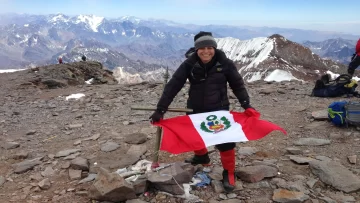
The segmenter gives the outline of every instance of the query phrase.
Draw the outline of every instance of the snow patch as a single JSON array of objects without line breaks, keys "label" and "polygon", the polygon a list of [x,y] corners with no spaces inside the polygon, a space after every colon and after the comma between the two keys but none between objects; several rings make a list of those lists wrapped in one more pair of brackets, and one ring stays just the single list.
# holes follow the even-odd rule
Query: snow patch
[{"label": "snow patch", "polygon": [[250,74],[251,74],[251,78],[246,81],[249,82],[253,82],[259,80],[261,80],[262,76],[262,73],[258,72],[254,72],[256,73],[251,73],[245,75],[245,76],[249,76],[250,78]]},{"label": "snow patch", "polygon": [[48,21],[51,22],[55,22],[53,23],[60,21],[64,22],[68,22],[70,20],[68,19],[67,19],[63,16],[65,15],[60,14],[53,17],[53,18]]},{"label": "snow patch", "polygon": [[98,32],[97,27],[103,22],[104,18],[105,17],[94,16],[96,15],[79,15],[75,23],[77,24],[82,22],[88,25],[94,32]]},{"label": "snow patch", "polygon": [[91,85],[94,80],[94,78],[92,78],[86,81],[85,82],[85,83],[90,85],[90,83]]},{"label": "snow patch", "polygon": [[241,68],[241,71],[251,68],[255,67],[260,63],[268,58],[270,53],[274,48],[274,40],[266,37],[261,37],[255,38],[248,40],[240,40],[235,38],[229,37],[223,38],[216,38],[217,44],[218,44],[218,48],[224,51],[227,57],[236,62],[249,63],[248,65]]},{"label": "snow patch", "polygon": [[19,71],[26,70],[24,69],[3,69],[5,70],[0,70],[0,73],[7,73]]},{"label": "snow patch", "polygon": [[76,100],[80,99],[80,98],[85,96],[85,94],[81,93],[75,93],[77,94],[72,94],[66,97],[66,100],[75,99]]},{"label": "snow patch", "polygon": [[[333,80],[337,78],[340,74],[334,73],[330,71],[327,71],[326,74],[329,74],[331,78],[331,80]],[[357,81],[360,81],[360,78],[356,76],[357,77],[353,77],[351,78]]]},{"label": "snow patch", "polygon": [[263,80],[266,81],[272,81],[279,82],[283,81],[298,80],[297,78],[293,76],[290,72],[282,70],[277,69],[273,71]]}]

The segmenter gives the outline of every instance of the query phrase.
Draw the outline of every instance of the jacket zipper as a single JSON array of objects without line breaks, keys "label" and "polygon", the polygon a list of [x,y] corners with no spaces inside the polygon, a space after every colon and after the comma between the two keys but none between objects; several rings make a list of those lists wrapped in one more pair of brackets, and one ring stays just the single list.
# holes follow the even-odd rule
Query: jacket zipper
[{"label": "jacket zipper", "polygon": [[202,108],[205,109],[205,96],[206,86],[207,82],[206,84],[207,80],[207,64],[204,64],[205,74],[204,87],[203,96],[202,101],[203,99],[203,104]]}]

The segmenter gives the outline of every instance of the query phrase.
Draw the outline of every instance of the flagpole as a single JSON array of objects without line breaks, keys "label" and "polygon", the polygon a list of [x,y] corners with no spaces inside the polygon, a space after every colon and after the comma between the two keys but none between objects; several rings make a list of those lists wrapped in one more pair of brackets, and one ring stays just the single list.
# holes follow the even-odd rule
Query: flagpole
[{"label": "flagpole", "polygon": [[[162,128],[158,126],[157,127],[156,136],[155,145],[155,149],[154,153],[153,160],[151,167],[153,169],[160,167],[158,159],[159,157],[160,144],[161,142]],[[163,90],[164,89],[168,81],[169,75],[168,68],[167,66],[164,76]]]},{"label": "flagpole", "polygon": [[[182,108],[171,108],[171,107],[167,109],[167,112],[193,112],[193,110],[192,109]],[[135,106],[131,106],[131,110],[140,110],[155,111],[156,109],[156,107],[147,107]]]},{"label": "flagpole", "polygon": [[[157,127],[155,145],[154,151],[155,149],[155,151],[153,155],[153,161],[151,167],[153,169],[158,168],[159,166],[159,160],[158,162],[159,157],[159,153],[161,140],[162,134],[162,128],[158,126]],[[167,109],[167,112],[193,112],[193,110],[192,109],[182,108],[171,108],[171,107]],[[156,109],[156,107],[147,107],[135,106],[131,106],[131,110],[140,110],[155,111]],[[164,89],[166,84],[167,84],[169,76],[168,68],[167,66],[165,74],[162,76],[164,77],[163,88]]]}]

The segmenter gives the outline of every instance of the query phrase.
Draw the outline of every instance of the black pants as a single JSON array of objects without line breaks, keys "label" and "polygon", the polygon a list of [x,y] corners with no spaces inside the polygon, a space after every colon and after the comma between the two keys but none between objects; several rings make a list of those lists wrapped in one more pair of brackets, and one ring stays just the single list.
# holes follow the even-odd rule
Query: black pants
[{"label": "black pants", "polygon": [[351,75],[353,75],[355,71],[355,70],[359,65],[360,67],[360,56],[358,55],[356,55],[349,64],[348,69],[348,73]]},{"label": "black pants", "polygon": [[[236,144],[232,142],[230,143],[226,143],[215,145],[216,148],[221,152],[222,152],[234,149],[236,145]],[[223,106],[225,107],[216,108],[218,109],[204,110],[199,110],[193,109],[193,112],[189,113],[186,113],[187,115],[199,113],[203,113],[215,111],[224,110],[229,110],[229,106]]]}]

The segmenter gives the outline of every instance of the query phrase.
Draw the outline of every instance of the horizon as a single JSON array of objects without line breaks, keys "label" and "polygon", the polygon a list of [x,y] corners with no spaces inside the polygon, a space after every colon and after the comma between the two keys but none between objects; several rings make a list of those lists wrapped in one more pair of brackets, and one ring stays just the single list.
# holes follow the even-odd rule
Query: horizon
[{"label": "horizon", "polygon": [[0,0],[2,4],[1,14],[14,13],[37,15],[42,15],[55,14],[59,13],[70,16],[79,15],[92,15],[104,17],[107,19],[118,18],[124,16],[133,16],[140,19],[146,20],[150,19],[165,20],[183,24],[208,25],[222,25],[235,26],[264,27],[283,28],[332,32],[342,33],[356,35],[360,35],[360,20],[355,19],[353,15],[358,10],[353,5],[358,1],[352,0],[345,0],[340,3],[321,0],[307,3],[298,1],[272,0],[254,0],[250,2],[245,1],[225,0],[199,0],[195,1],[185,0],[157,0],[149,1],[141,0],[121,1],[109,0],[105,2],[97,0],[80,0],[74,1],[70,0],[56,1],[51,2],[43,0],[38,0],[33,2],[22,0]]}]

